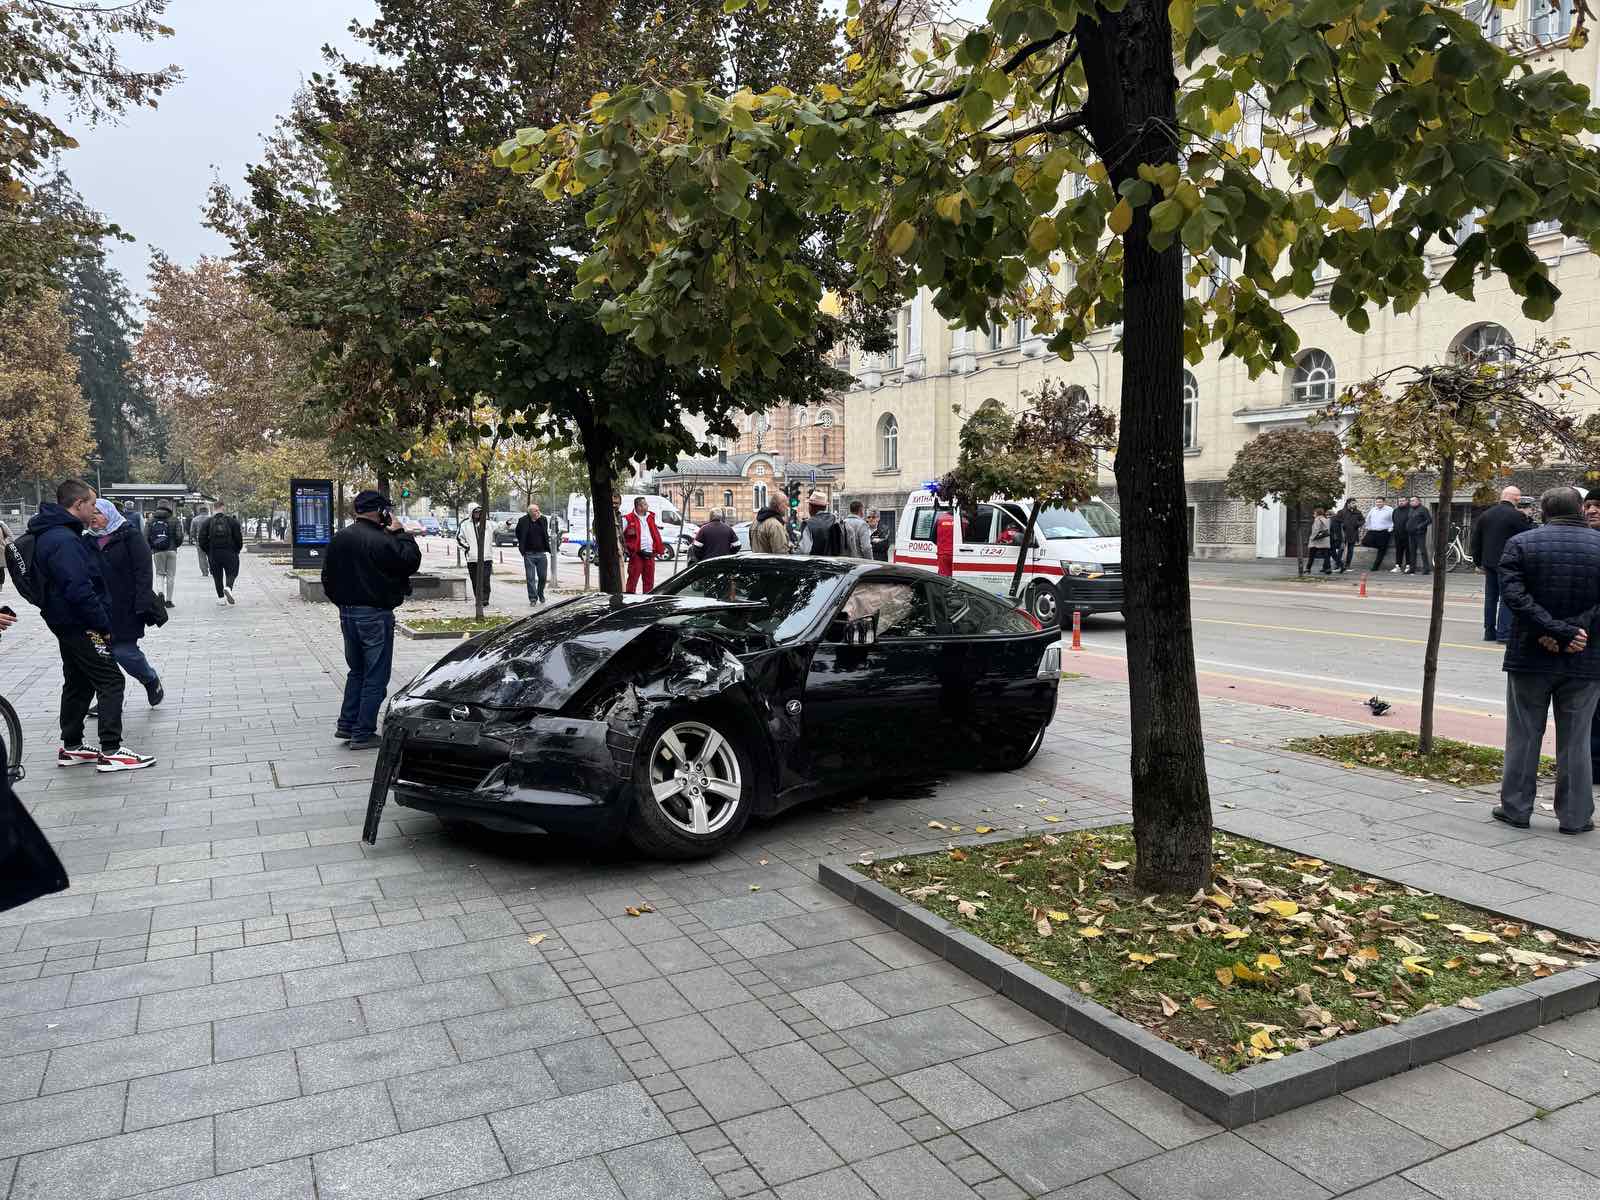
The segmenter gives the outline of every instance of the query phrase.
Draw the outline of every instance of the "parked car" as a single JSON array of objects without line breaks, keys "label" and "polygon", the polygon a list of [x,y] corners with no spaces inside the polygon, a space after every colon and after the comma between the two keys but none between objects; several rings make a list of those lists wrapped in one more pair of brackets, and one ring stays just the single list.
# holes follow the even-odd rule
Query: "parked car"
[{"label": "parked car", "polygon": [[404,517],[400,519],[402,527],[405,531],[414,535],[421,535],[425,532],[423,524],[419,519],[411,517]]},{"label": "parked car", "polygon": [[427,536],[439,536],[442,532],[442,526],[438,518],[432,515],[428,515],[418,518],[423,530]]},{"label": "parked car", "polygon": [[1059,633],[976,588],[912,568],[832,558],[738,555],[701,562],[644,596],[584,595],[464,642],[396,693],[387,710],[382,748],[368,804],[365,837],[372,842],[390,792],[398,804],[502,831],[625,835],[643,852],[676,859],[710,855],[737,837],[749,818],[877,780],[952,768],[1014,769],[1036,755],[1055,710],[1061,658]]}]

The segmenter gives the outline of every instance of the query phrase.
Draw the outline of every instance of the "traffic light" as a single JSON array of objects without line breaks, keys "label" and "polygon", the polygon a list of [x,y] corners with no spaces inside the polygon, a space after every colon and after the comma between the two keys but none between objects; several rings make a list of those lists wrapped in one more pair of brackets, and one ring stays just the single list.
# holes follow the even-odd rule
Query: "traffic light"
[{"label": "traffic light", "polygon": [[409,499],[412,494],[410,487],[402,485],[401,496],[404,499]]},{"label": "traffic light", "polygon": [[800,500],[800,486],[798,482],[790,482],[787,486],[787,492],[789,503],[789,507],[793,510],[798,509]]}]

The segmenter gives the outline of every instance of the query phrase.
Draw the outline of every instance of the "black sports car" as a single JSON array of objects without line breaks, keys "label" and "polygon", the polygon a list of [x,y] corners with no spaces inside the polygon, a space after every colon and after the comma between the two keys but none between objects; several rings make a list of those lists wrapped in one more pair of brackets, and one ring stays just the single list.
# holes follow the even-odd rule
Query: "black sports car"
[{"label": "black sports car", "polygon": [[749,818],[874,779],[961,767],[1016,768],[1034,757],[1054,712],[1060,676],[1060,633],[975,588],[914,568],[840,559],[739,554],[701,562],[645,596],[584,595],[465,642],[397,692],[388,708],[364,833],[372,841],[386,797],[444,818],[507,831],[624,834],[645,853],[684,858],[709,854],[736,837]]}]

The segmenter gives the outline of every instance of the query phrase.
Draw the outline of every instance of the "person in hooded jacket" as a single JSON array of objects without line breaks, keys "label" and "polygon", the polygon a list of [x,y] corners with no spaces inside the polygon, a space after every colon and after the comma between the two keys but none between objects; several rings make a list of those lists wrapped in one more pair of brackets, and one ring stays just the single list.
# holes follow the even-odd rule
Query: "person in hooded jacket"
[{"label": "person in hooded jacket", "polygon": [[164,602],[168,608],[175,606],[174,592],[177,578],[177,552],[184,540],[183,523],[175,518],[171,508],[163,503],[157,508],[153,517],[144,524],[143,534],[151,552],[155,573],[163,582]]},{"label": "person in hooded jacket", "polygon": [[[155,759],[122,746],[123,676],[111,654],[112,622],[100,555],[82,534],[95,509],[96,491],[81,480],[67,479],[56,488],[56,502],[43,504],[27,527],[35,537],[33,559],[43,619],[56,636],[62,660],[63,684],[60,713],[61,743],[56,761],[60,767],[94,764],[100,772],[135,770],[153,765]],[[83,745],[85,718],[97,696],[99,752]]]},{"label": "person in hooded jacket", "polygon": [[829,511],[827,499],[818,491],[814,491],[806,498],[810,515],[801,532],[798,550],[799,554],[826,556],[839,556],[844,554],[845,542],[843,527],[835,513]]},{"label": "person in hooded jacket", "polygon": [[750,550],[755,553],[789,554],[790,548],[787,531],[779,511],[769,504],[758,512],[749,535]]},{"label": "person in hooded jacket", "polygon": [[97,499],[89,531],[100,549],[102,573],[106,584],[111,624],[111,656],[126,673],[144,686],[150,706],[159,706],[165,695],[159,674],[138,646],[146,630],[146,617],[154,603],[152,551],[142,534],[109,500]]}]

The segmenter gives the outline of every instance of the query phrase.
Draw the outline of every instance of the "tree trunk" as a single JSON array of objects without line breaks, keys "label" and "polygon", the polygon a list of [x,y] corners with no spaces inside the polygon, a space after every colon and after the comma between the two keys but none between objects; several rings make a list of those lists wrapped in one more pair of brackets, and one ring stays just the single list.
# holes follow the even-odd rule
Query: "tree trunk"
[{"label": "tree trunk", "polygon": [[486,465],[480,476],[479,500],[480,510],[484,517],[481,530],[476,536],[476,553],[478,586],[474,588],[475,608],[475,620],[480,621],[484,618],[484,603],[486,559],[489,541],[492,536],[491,519],[489,515],[489,471]]},{"label": "tree trunk", "polygon": [[1014,569],[1009,595],[1013,602],[1018,598],[1025,565],[1030,549],[1039,511],[1042,506],[1042,497],[1035,497]]},{"label": "tree trunk", "polygon": [[[1199,708],[1189,604],[1182,422],[1182,341],[1184,328],[1181,247],[1177,242],[1159,252],[1150,245],[1149,206],[1142,206],[1123,238],[1124,324],[1120,438],[1114,466],[1121,503],[1126,634],[1132,735],[1131,770],[1137,887],[1150,892],[1192,893],[1210,882],[1212,822]],[[1102,8],[1079,18],[1075,31],[1087,80],[1089,130],[1116,186],[1137,174],[1137,165],[1175,163],[1176,91],[1172,29],[1165,0],[1129,0],[1119,13]]]},{"label": "tree trunk", "polygon": [[1442,633],[1447,575],[1445,556],[1450,534],[1454,468],[1453,456],[1446,456],[1441,465],[1439,510],[1435,517],[1433,537],[1432,585],[1429,626],[1424,663],[1419,739],[1419,752],[1425,755],[1432,752],[1435,697],[1439,651]]},{"label": "tree trunk", "polygon": [[588,474],[590,495],[589,538],[593,549],[592,556],[598,569],[600,590],[615,595],[622,595],[624,582],[621,570],[617,523],[613,502],[615,490],[615,447],[610,437],[590,421],[580,421],[580,438]]}]

